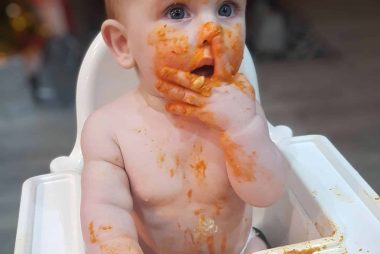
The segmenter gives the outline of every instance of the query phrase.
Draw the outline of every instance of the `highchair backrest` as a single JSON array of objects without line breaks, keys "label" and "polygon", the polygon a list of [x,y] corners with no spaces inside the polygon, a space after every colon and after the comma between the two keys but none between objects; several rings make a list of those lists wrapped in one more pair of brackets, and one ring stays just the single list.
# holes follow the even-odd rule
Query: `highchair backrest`
[{"label": "highchair backrest", "polygon": [[[113,58],[102,37],[99,33],[88,50],[82,63],[77,83],[76,103],[77,123],[77,132],[75,145],[69,157],[59,157],[51,162],[50,166],[51,172],[57,172],[67,170],[77,170],[81,171],[82,167],[82,157],[80,145],[81,132],[85,121],[92,112],[101,106],[137,86],[138,84],[138,78],[134,69],[126,70],[119,66]],[[239,72],[244,74],[248,79],[256,91],[256,96],[259,101],[260,99],[258,84],[255,67],[249,51],[247,47],[244,48],[244,57]],[[277,127],[277,139],[284,137],[291,136],[291,130],[285,127]],[[271,135],[274,129],[270,124]]]}]

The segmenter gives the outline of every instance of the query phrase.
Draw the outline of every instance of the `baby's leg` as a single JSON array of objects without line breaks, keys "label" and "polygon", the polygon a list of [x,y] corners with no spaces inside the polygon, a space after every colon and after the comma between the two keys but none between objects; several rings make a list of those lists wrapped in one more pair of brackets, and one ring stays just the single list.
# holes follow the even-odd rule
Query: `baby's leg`
[{"label": "baby's leg", "polygon": [[259,237],[260,233],[257,233],[253,227],[251,232],[246,244],[245,248],[243,250],[240,254],[251,254],[251,253],[263,250],[268,249],[268,245],[267,244],[264,240]]}]

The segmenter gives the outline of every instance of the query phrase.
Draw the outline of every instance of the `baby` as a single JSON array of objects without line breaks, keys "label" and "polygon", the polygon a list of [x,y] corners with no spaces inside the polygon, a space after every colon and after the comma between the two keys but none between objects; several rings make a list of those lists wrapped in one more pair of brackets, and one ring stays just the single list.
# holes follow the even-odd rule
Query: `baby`
[{"label": "baby", "polygon": [[102,34],[115,59],[124,68],[136,68],[140,81],[138,88],[96,111],[87,119],[82,135],[82,148],[84,160],[81,213],[82,229],[88,254],[123,254],[141,253],[180,254],[208,253],[213,254],[230,254],[249,253],[263,248],[262,243],[252,232],[252,206],[268,207],[282,195],[284,172],[289,165],[269,137],[266,118],[252,87],[244,76],[237,73],[242,60],[245,37],[245,14],[246,0],[107,0],[110,18],[102,25]]}]

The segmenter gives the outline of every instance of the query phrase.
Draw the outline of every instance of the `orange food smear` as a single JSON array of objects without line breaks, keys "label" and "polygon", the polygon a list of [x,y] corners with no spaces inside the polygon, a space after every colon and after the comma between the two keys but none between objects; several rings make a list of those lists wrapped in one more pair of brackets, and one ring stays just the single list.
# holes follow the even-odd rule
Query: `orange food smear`
[{"label": "orange food smear", "polygon": [[193,192],[191,188],[187,193],[187,198],[188,196],[189,201],[191,201]]},{"label": "orange food smear", "polygon": [[200,30],[200,32],[198,38],[198,45],[203,45],[207,43],[210,43],[214,37],[215,37],[222,34],[223,30],[222,27],[214,22],[208,22],[204,24],[203,24]]},{"label": "orange food smear", "polygon": [[99,230],[107,231],[112,229],[114,227],[110,226],[106,226],[108,225],[104,226],[99,226],[99,228],[98,226]]},{"label": "orange food smear", "polygon": [[[104,254],[118,254],[122,252],[122,250],[120,250],[116,247],[115,246],[111,246],[103,244],[101,246],[100,244],[101,253]],[[131,249],[129,245],[128,251],[132,250]]]},{"label": "orange food smear", "polygon": [[[255,164],[255,155],[254,153],[247,155],[240,146],[231,141],[230,137],[224,132],[221,137],[221,143],[224,149],[225,157],[230,166],[235,177],[247,182],[255,180],[253,172]],[[241,155],[240,160],[236,159],[235,155]]]},{"label": "orange food smear", "polygon": [[[205,84],[211,82],[206,82],[205,78],[200,82],[200,77],[189,72],[180,71],[176,69],[168,68],[164,67],[160,72],[160,77],[164,80],[166,80],[175,84],[182,84],[192,90],[200,92],[201,95],[206,96],[211,96],[211,89],[210,84]],[[171,93],[178,94],[178,92],[174,91],[174,88],[170,87],[165,87],[162,82],[158,81],[156,87],[157,89],[163,93],[169,94]],[[200,60],[197,60],[196,63],[197,64]]]},{"label": "orange food smear", "polygon": [[[224,66],[223,73],[218,73],[219,76],[215,77],[216,73],[214,73],[214,80],[218,80],[218,78],[222,78],[224,82],[231,83],[233,82],[233,75],[234,71],[232,69],[230,62],[224,62],[223,64]],[[221,38],[218,38],[219,40],[220,41],[213,46],[213,50],[214,58],[220,59],[221,58],[226,55],[226,45],[223,43]]]},{"label": "orange food smear", "polygon": [[176,55],[181,54],[187,53],[188,49],[188,40],[187,36],[183,34],[179,34],[179,33],[175,28],[164,25],[155,29],[148,39],[148,44],[151,45],[158,47],[161,46],[170,46],[170,52],[176,54]]},{"label": "orange food smear", "polygon": [[221,242],[221,254],[225,254],[226,252],[227,239],[226,235],[223,235]]},{"label": "orange food smear", "polygon": [[233,36],[233,34],[231,30],[224,29],[224,33],[227,38],[231,39]]},{"label": "orange food smear", "polygon": [[90,239],[91,244],[92,243],[94,243],[98,242],[97,235],[95,234],[93,222],[91,222],[88,227]]},{"label": "orange food smear", "polygon": [[167,112],[170,112],[180,114],[186,116],[192,116],[196,110],[194,107],[189,107],[188,105],[182,104],[167,104],[165,107]]},{"label": "orange food smear", "polygon": [[192,243],[193,247],[198,248],[207,244],[208,252],[212,254],[215,253],[215,238],[214,234],[217,232],[218,228],[215,224],[214,220],[206,217],[204,213],[204,209],[199,208],[199,209],[194,210],[194,215],[198,216],[198,226],[192,230],[188,228],[184,232],[184,237],[186,242]]},{"label": "orange food smear", "polygon": [[207,238],[207,242],[208,250],[209,254],[213,254],[215,253],[214,246],[214,236],[208,236]]},{"label": "orange food smear", "polygon": [[[119,242],[112,244],[106,244],[101,241],[98,239],[94,229],[94,224],[95,223],[91,222],[88,227],[89,230],[90,242],[94,244],[97,243],[99,246],[101,253],[106,254],[116,254],[127,253],[131,253],[132,249],[134,251],[136,251],[132,253],[142,254],[142,252],[140,251],[138,246],[134,242],[129,239],[128,239],[130,242],[126,244],[123,242]],[[98,230],[109,231],[107,230],[112,230],[113,227],[109,225],[102,225],[98,227]]]},{"label": "orange food smear", "polygon": [[[214,77],[206,79],[205,85],[201,89],[200,95],[207,97],[210,96],[213,88],[219,86],[223,83],[227,83],[234,84],[241,90],[246,93],[250,92],[250,84],[246,84],[239,80],[235,82],[235,75],[238,71],[243,55],[244,44],[242,40],[242,29],[239,23],[231,29],[226,28],[214,22],[207,22],[200,26],[197,38],[197,45],[190,45],[188,36],[183,32],[167,25],[162,25],[153,29],[148,38],[148,44],[154,47],[156,52],[154,65],[157,73],[163,71],[164,67],[168,67],[188,72],[192,71],[199,66],[200,62],[205,56],[205,43],[210,44],[211,40],[216,44],[212,46],[213,59],[225,59],[225,62],[219,63],[219,67],[218,76],[214,72]],[[166,112],[198,118],[202,121],[215,127],[218,127],[212,113],[199,111],[196,107],[192,107],[185,103],[181,104],[170,104],[166,105]],[[183,78],[187,79],[191,85],[194,80],[194,76],[187,73]],[[174,71],[166,69],[164,72],[164,77]]]},{"label": "orange food smear", "polygon": [[195,143],[193,146],[191,153],[189,156],[189,165],[191,168],[194,176],[198,181],[199,185],[200,184],[204,181],[205,177],[206,179],[207,162],[201,158],[204,156],[202,155],[203,151],[203,145],[200,143]]},{"label": "orange food smear", "polygon": [[165,160],[165,154],[161,153],[160,156],[159,160],[160,158],[160,162],[164,162]]},{"label": "orange food smear", "polygon": [[192,165],[192,167],[194,171],[196,178],[200,180],[200,181],[204,179],[205,178],[205,174],[207,167],[207,166],[204,160],[200,160],[194,165]]},{"label": "orange food smear", "polygon": [[241,91],[245,94],[249,95],[251,98],[255,99],[255,92],[252,86],[245,78],[240,76],[241,75],[236,75],[236,77],[234,79],[233,85],[234,85]]},{"label": "orange food smear", "polygon": [[190,64],[191,67],[189,68],[193,69],[197,67],[197,66],[204,57],[204,51],[200,49],[196,49],[194,53],[189,60]]},{"label": "orange food smear", "polygon": [[170,169],[169,172],[170,177],[174,177],[174,169]]},{"label": "orange food smear", "polygon": [[214,113],[210,112],[201,112],[198,116],[198,117],[201,121],[206,123],[211,126],[220,129],[222,129],[223,128],[218,125],[218,122],[215,117]]},{"label": "orange food smear", "polygon": [[[156,72],[158,72],[164,67],[174,67],[178,69],[187,70],[189,71],[189,59],[191,58],[190,45],[188,41],[188,36],[172,27],[168,27],[167,25],[163,25],[158,27],[154,29],[148,37],[148,44],[155,47],[156,54],[155,57],[155,64]],[[183,59],[187,59],[186,63]]]},{"label": "orange food smear", "polygon": [[194,214],[198,216],[202,213],[202,209],[196,209],[194,212]]},{"label": "orange food smear", "polygon": [[190,72],[192,70],[198,67],[200,62],[204,57],[204,47],[206,44],[210,46],[213,39],[217,36],[221,37],[221,43],[216,47],[217,49],[214,53],[214,58],[219,57],[229,52],[230,62],[225,63],[228,67],[228,72],[232,74],[236,73],[239,68],[243,54],[243,50],[244,44],[241,37],[242,36],[240,24],[236,24],[233,30],[226,29],[214,22],[207,22],[200,27],[197,38],[197,45],[190,45],[188,36],[183,32],[167,25],[162,25],[153,29],[148,38],[148,44],[154,47],[156,51],[155,62],[156,71],[158,72],[164,67],[170,67]]},{"label": "orange food smear", "polygon": [[244,43],[242,40],[241,33],[242,31],[241,26],[240,24],[236,24],[235,27],[235,34],[236,35],[232,36],[231,48],[232,48],[234,53],[232,61],[232,67],[233,65],[236,69],[234,71],[235,74],[238,70],[238,69],[240,66],[241,61],[243,57],[244,51]]},{"label": "orange food smear", "polygon": [[285,251],[284,254],[313,254],[315,252],[320,251],[322,250],[318,247],[314,247],[316,248],[312,248],[300,250],[295,250]]},{"label": "orange food smear", "polygon": [[157,157],[157,163],[158,163],[161,168],[163,164],[164,163],[166,158],[166,154],[164,152],[160,151]]},{"label": "orange food smear", "polygon": [[214,204],[215,210],[215,215],[220,215],[221,213],[221,209],[222,211],[224,207],[224,203],[223,201],[219,201]]},{"label": "orange food smear", "polygon": [[180,165],[180,159],[179,155],[176,155],[175,158],[175,163],[176,169],[178,169]]},{"label": "orange food smear", "polygon": [[100,247],[100,249],[102,254],[114,254],[131,253],[142,254],[142,253],[137,245],[136,247],[134,243],[130,243],[126,245],[125,244],[121,245],[121,243],[118,247],[118,245],[101,244]]}]

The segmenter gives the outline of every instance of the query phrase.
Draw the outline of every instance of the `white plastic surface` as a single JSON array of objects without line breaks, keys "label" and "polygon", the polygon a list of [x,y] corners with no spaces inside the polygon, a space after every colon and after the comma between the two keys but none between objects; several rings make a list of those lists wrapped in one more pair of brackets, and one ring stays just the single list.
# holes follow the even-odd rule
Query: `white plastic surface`
[{"label": "white plastic surface", "polygon": [[64,173],[57,173],[39,176],[28,179],[23,186],[15,248],[15,254],[75,254],[84,253],[84,246],[81,232],[79,210],[80,212],[80,174],[73,172],[66,172]]},{"label": "white plastic surface", "polygon": [[[335,228],[335,232],[334,236],[339,238],[340,244],[343,244],[349,253],[380,253],[380,246],[379,242],[380,236],[380,201],[379,197],[331,143],[324,136],[305,136],[291,138],[280,143],[280,147],[290,162],[292,167],[292,171],[289,175],[288,184],[289,188],[302,206],[322,236],[326,235],[326,228],[320,218],[328,218],[330,224]],[[364,192],[369,195],[363,195]],[[323,245],[319,247],[323,249]]]}]

